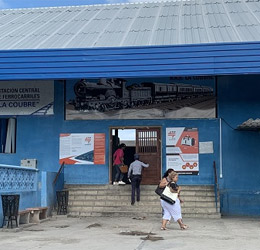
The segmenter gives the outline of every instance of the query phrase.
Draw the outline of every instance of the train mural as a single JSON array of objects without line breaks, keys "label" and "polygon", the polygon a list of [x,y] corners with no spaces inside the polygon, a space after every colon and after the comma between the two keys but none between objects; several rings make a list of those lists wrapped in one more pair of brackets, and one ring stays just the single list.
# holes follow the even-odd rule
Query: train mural
[{"label": "train mural", "polygon": [[107,79],[109,78],[68,80],[66,83],[66,120],[89,120],[112,119],[158,119],[193,118],[216,118],[216,106],[214,86],[215,86],[215,80],[213,76],[197,76],[195,77],[172,77],[150,78],[131,78],[125,79],[121,78]]},{"label": "train mural", "polygon": [[77,81],[74,87],[75,99],[69,102],[74,106],[75,110],[95,110],[100,112],[104,112],[112,110],[126,109],[155,104],[167,103],[171,103],[179,100],[213,96],[214,92],[213,88],[209,86],[175,83],[170,83],[148,82],[146,81],[136,84],[127,85],[127,81],[124,79],[101,79],[96,83],[87,81],[88,80],[84,79]]}]

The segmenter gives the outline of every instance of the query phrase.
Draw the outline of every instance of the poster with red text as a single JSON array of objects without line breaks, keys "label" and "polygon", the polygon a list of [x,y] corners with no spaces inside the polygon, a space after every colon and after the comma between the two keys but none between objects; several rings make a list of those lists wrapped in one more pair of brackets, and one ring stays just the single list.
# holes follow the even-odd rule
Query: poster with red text
[{"label": "poster with red text", "polygon": [[70,133],[68,134],[60,134],[60,155],[59,160],[60,164],[64,163],[70,165],[78,164],[82,164],[86,165],[93,164],[99,165],[100,164],[105,164],[105,134],[93,133],[87,133],[89,134],[81,133]]},{"label": "poster with red text", "polygon": [[178,172],[182,174],[199,174],[199,147],[198,128],[175,127],[177,128],[166,128],[166,157],[167,169],[171,168]]}]

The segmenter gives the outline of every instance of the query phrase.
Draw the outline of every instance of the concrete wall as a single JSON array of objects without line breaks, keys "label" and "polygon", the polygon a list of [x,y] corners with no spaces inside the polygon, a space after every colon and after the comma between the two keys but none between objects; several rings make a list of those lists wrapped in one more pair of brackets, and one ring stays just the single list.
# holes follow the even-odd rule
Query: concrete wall
[{"label": "concrete wall", "polygon": [[[20,210],[27,209],[25,208],[32,207],[36,207],[39,205],[38,200],[38,192],[36,191],[25,191],[21,192],[8,192],[8,194],[19,194],[20,196],[20,201],[19,206]],[[0,201],[0,229],[2,226],[3,218],[2,201]],[[0,195],[5,194],[7,193],[0,192]]]},{"label": "concrete wall", "polygon": [[109,126],[162,126],[162,172],[166,171],[166,153],[165,149],[166,127],[176,127],[181,126],[194,127],[198,127],[200,141],[213,141],[215,146],[215,153],[207,155],[200,155],[200,174],[197,176],[182,176],[180,180],[182,184],[213,184],[213,162],[214,160],[218,161],[218,154],[219,150],[218,146],[219,132],[219,124],[218,120],[214,119],[212,120],[170,120],[166,121],[164,120],[160,121],[150,120],[133,120],[95,121],[78,121],[68,122],[64,128],[64,133],[75,132],[98,132],[106,134],[106,165],[92,165],[88,166],[80,165],[76,165],[66,166],[65,171],[65,180],[67,184],[74,184],[78,183],[82,184],[86,183],[97,184],[107,184],[109,181],[109,139]]},{"label": "concrete wall", "polygon": [[11,194],[20,195],[19,208],[21,211],[29,207],[35,207],[40,205],[40,190],[38,187],[38,183],[42,177],[38,171],[30,169],[22,168],[14,166],[10,167],[1,165],[0,168],[0,223],[0,227],[2,226],[3,216],[2,202],[1,195],[9,195]]},{"label": "concrete wall", "polygon": [[63,189],[64,185],[64,175],[62,172],[61,174],[58,179],[58,180],[55,185],[54,181],[57,174],[56,172],[50,172],[42,171],[41,174],[40,193],[41,202],[41,206],[49,207],[48,213],[51,214],[56,205],[56,191],[61,190]]},{"label": "concrete wall", "polygon": [[63,83],[55,81],[55,102],[54,109],[55,115],[47,117],[17,117],[17,154],[2,154],[1,161],[6,164],[10,164],[19,165],[22,158],[36,158],[38,161],[38,168],[40,171],[53,172],[57,172],[59,168],[59,133],[94,133],[106,133],[106,165],[95,165],[65,166],[65,182],[68,184],[82,183],[101,184],[107,184],[109,181],[109,138],[109,127],[114,126],[160,126],[162,129],[162,173],[166,168],[166,156],[165,147],[166,127],[177,126],[198,127],[199,133],[200,141],[213,141],[215,149],[214,154],[208,155],[200,155],[200,176],[184,176],[181,181],[186,184],[213,184],[213,171],[212,166],[214,160],[218,161],[219,127],[219,123],[217,119],[203,120],[205,119],[189,120],[113,120],[91,121],[64,121],[64,92]]},{"label": "concrete wall", "polygon": [[[56,190],[63,190],[64,179],[64,175],[62,172],[55,185],[53,182],[56,176],[57,172],[53,172],[37,171],[34,186],[31,190],[22,190],[22,188],[19,190],[15,190],[15,187],[12,191],[10,188],[6,189],[0,189],[0,195],[13,194],[20,194],[19,210],[23,210],[30,207],[48,206],[49,207],[48,211],[50,215],[53,209],[56,204]],[[0,199],[0,228],[2,225],[3,217],[2,202]],[[19,171],[17,171],[17,176],[19,176]],[[23,181],[26,182],[26,177],[25,177]],[[22,177],[19,177],[19,180],[22,180]],[[16,185],[15,181],[13,185]]]},{"label": "concrete wall", "polygon": [[219,116],[225,120],[222,121],[223,129],[223,178],[221,181],[221,195],[222,213],[229,215],[260,215],[260,156],[259,152],[260,146],[260,133],[250,131],[246,132],[234,130],[231,127],[235,128],[244,121],[250,118],[260,118],[260,100],[259,96],[260,90],[260,76],[254,76],[244,75],[242,76],[231,76],[219,77],[218,100],[219,112]]},{"label": "concrete wall", "polygon": [[[59,133],[76,132],[97,132],[106,134],[106,165],[95,165],[65,166],[64,179],[67,184],[72,183],[105,184],[109,182],[109,170],[108,166],[109,150],[109,141],[108,139],[110,126],[162,126],[162,143],[163,147],[162,156],[162,173],[165,169],[165,127],[176,126],[198,127],[200,141],[214,141],[214,154],[200,155],[200,174],[197,176],[182,176],[180,179],[181,184],[213,184],[213,161],[216,161],[219,174],[219,119],[175,120],[123,120],[81,121],[64,121],[64,87],[61,81],[55,81],[55,102],[54,109],[55,115],[47,117],[17,117],[17,153],[13,155],[1,155],[1,163],[20,165],[20,159],[27,158],[34,158],[38,159],[38,166],[40,171],[49,172],[57,172],[59,168],[58,158],[59,154]],[[223,214],[234,215],[260,215],[260,209],[256,206],[260,203],[259,192],[260,188],[259,184],[260,168],[258,169],[260,154],[258,154],[260,135],[255,132],[243,132],[232,130],[223,120],[223,177],[220,181],[222,208]],[[259,76],[227,76],[219,77],[218,98],[218,109],[219,117],[224,118],[231,126],[235,127],[246,119],[259,117],[260,104],[258,98],[259,88],[257,84],[259,80]],[[42,193],[41,202],[50,205],[49,201],[54,199],[54,188],[50,190]],[[46,178],[50,180],[54,177],[48,177],[46,172]],[[46,193],[47,197],[43,197]]]},{"label": "concrete wall", "polygon": [[[63,83],[57,81],[55,85],[55,102],[54,109],[55,115],[46,117],[34,116],[21,116],[17,117],[17,145],[15,154],[1,154],[1,161],[0,163],[20,166],[20,160],[28,158],[32,159],[33,158],[37,159],[39,172],[38,171],[37,191],[31,192],[15,192],[16,194],[20,194],[20,209],[24,209],[30,207],[45,206],[54,207],[56,200],[56,189],[63,189],[63,173],[54,187],[52,183],[59,168],[58,156],[59,146],[59,133],[60,133],[63,121]],[[2,215],[2,206],[0,201],[0,225],[1,227]],[[2,190],[0,190],[1,195]]]},{"label": "concrete wall", "polygon": [[63,83],[59,82],[56,82],[55,87],[55,100],[54,109],[55,115],[46,117],[36,116],[17,116],[17,139],[16,154],[1,154],[1,163],[9,164],[14,165],[20,165],[20,160],[28,158],[33,159],[33,158],[37,159],[37,165],[39,170],[51,172],[57,172],[59,168],[59,163],[57,159],[58,154],[59,150],[59,134],[62,128],[63,124]]}]

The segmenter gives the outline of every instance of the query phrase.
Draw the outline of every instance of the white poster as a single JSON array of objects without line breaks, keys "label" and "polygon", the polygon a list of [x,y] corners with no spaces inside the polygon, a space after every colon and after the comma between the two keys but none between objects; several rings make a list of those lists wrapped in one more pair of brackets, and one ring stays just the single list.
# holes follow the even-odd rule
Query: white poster
[{"label": "white poster", "polygon": [[172,128],[166,128],[166,157],[167,169],[171,168],[180,173],[185,174],[199,174],[199,147],[198,132],[198,128],[175,127],[177,128]]},{"label": "white poster", "polygon": [[198,171],[198,155],[188,155],[183,154],[181,155],[167,155],[166,158],[167,164],[167,168],[171,168],[175,170],[177,172],[185,173],[186,172],[192,172],[193,170]]},{"label": "white poster", "polygon": [[212,154],[214,153],[213,142],[214,141],[210,141],[208,142],[200,142],[199,145],[199,153],[202,154]]},{"label": "white poster", "polygon": [[32,80],[28,81],[0,81],[0,115],[53,115],[54,89],[54,82],[51,80]]},{"label": "white poster", "polygon": [[87,134],[83,133],[75,133],[71,134],[60,134],[60,156],[59,158],[60,164],[64,163],[69,165],[80,164],[105,164],[105,134],[97,134],[91,133]]},{"label": "white poster", "polygon": [[178,147],[166,147],[166,154],[180,154],[181,152],[180,148]]},{"label": "white poster", "polygon": [[166,128],[166,146],[176,146],[177,143],[185,128],[184,127],[180,127],[178,128]]}]

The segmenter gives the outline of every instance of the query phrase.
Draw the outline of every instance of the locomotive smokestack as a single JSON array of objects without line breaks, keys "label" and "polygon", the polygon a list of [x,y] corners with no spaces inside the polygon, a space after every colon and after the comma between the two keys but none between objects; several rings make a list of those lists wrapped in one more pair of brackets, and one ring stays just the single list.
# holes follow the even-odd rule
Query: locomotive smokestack
[{"label": "locomotive smokestack", "polygon": [[100,78],[100,82],[102,85],[106,85],[107,81],[107,79],[105,78]]}]

